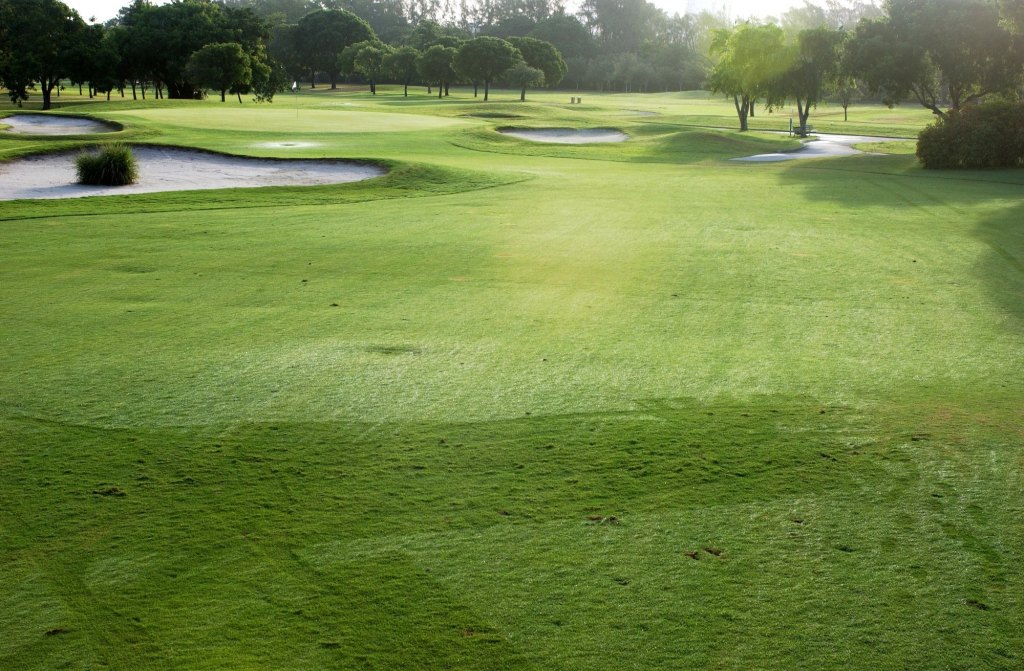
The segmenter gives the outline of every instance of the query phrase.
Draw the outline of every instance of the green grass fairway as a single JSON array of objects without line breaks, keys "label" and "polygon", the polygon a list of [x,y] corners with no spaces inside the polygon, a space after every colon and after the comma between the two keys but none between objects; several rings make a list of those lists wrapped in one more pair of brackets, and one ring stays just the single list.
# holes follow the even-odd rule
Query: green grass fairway
[{"label": "green grass fairway", "polygon": [[[928,172],[916,167],[912,141],[886,145],[889,154],[754,165],[728,159],[798,146],[782,134],[732,132],[731,103],[694,94],[583,95],[583,105],[568,105],[569,94],[498,91],[486,105],[461,88],[448,100],[382,86],[379,94],[322,91],[280,96],[273,105],[175,101],[91,102],[64,95],[60,111],[117,120],[125,130],[102,138],[186,146],[247,155],[368,159],[390,167],[386,177],[351,185],[230,190],[0,204],[0,670],[388,670],[1021,669],[1024,658],[1024,171]],[[925,111],[866,107],[818,110],[810,120],[820,130],[912,138],[929,117]],[[620,145],[545,146],[500,135],[504,127],[617,127],[632,138]],[[90,144],[97,139],[0,135],[0,159]],[[790,114],[759,112],[755,129],[783,130]]]}]

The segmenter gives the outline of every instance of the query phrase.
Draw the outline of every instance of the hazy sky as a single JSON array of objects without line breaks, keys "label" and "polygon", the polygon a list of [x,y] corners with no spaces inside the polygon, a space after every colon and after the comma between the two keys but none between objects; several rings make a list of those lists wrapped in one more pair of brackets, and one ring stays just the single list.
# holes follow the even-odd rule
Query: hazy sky
[{"label": "hazy sky", "polygon": [[[750,16],[765,16],[770,15],[779,16],[789,8],[795,6],[802,6],[804,0],[652,0],[655,5],[665,10],[670,14],[691,12],[695,13],[704,10],[719,11],[724,9],[732,18],[742,18]],[[86,21],[93,17],[100,22],[113,18],[121,7],[130,4],[130,0],[63,0],[71,7],[77,10]],[[156,0],[155,4],[163,4],[162,0]]]}]

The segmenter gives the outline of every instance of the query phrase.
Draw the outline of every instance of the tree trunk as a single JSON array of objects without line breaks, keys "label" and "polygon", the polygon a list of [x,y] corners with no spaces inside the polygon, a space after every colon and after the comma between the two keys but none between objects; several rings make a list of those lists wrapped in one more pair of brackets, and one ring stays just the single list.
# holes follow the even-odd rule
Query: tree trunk
[{"label": "tree trunk", "polygon": [[799,136],[804,137],[808,136],[807,125],[807,121],[809,117],[810,109],[810,105],[809,101],[805,104],[800,97],[797,97],[798,115],[800,125],[799,128]]},{"label": "tree trunk", "polygon": [[438,89],[438,99],[441,99],[443,94],[443,82],[439,82]]},{"label": "tree trunk", "polygon": [[477,97],[478,95],[478,86],[477,82],[474,81],[473,83],[474,93],[474,97]]},{"label": "tree trunk", "polygon": [[54,85],[53,80],[51,80],[44,78],[41,82],[43,101],[42,110],[51,110],[51,93]]},{"label": "tree trunk", "polygon": [[407,81],[404,86],[404,97],[407,97],[408,95],[408,88],[409,84]]},{"label": "tree trunk", "polygon": [[110,102],[111,90],[112,89],[108,89],[106,93],[106,101]]},{"label": "tree trunk", "polygon": [[847,105],[843,105],[844,113],[844,122],[848,121],[848,103]]},{"label": "tree trunk", "polygon": [[484,102],[487,102],[489,99],[489,80],[485,80],[484,83]]},{"label": "tree trunk", "polygon": [[133,100],[137,100],[136,80],[132,80],[131,84],[132,94]]},{"label": "tree trunk", "polygon": [[220,94],[222,104],[224,101],[225,103],[226,90],[227,89],[221,89]]},{"label": "tree trunk", "polygon": [[242,100],[240,91],[236,91],[236,93],[238,100],[239,104],[242,104],[243,101]]},{"label": "tree trunk", "polygon": [[750,104],[749,99],[745,96],[742,97],[742,102],[740,96],[733,95],[734,105],[736,109],[740,124],[740,131],[747,131],[748,129],[747,118]]},{"label": "tree trunk", "polygon": [[526,87],[524,85],[521,90],[521,96],[520,100],[521,102],[525,102]]}]

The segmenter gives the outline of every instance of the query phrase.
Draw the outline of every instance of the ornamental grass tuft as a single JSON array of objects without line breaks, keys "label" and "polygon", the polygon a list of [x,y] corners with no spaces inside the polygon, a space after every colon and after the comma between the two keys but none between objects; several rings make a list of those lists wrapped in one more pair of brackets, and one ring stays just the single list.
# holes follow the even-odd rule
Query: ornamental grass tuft
[{"label": "ornamental grass tuft", "polygon": [[76,160],[76,164],[79,183],[88,185],[107,186],[118,186],[130,184],[136,181],[138,174],[137,164],[128,144],[115,143],[102,147],[98,153],[82,153]]}]

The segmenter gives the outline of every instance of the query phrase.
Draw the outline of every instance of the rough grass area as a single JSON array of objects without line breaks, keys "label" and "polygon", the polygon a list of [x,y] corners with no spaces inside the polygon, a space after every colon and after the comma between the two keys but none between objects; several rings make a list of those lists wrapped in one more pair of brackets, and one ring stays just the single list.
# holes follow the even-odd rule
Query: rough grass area
[{"label": "rough grass area", "polygon": [[[730,104],[700,95],[583,95],[585,105],[568,106],[568,95],[495,92],[496,104],[478,103],[463,89],[447,101],[381,86],[379,95],[319,91],[233,111],[205,101],[82,102],[79,112],[122,122],[125,136],[245,155],[374,159],[391,170],[381,180],[333,187],[255,189],[4,204],[0,217],[0,331],[5,346],[0,388],[0,669],[408,669],[605,671],[609,669],[1020,669],[1024,661],[1024,243],[1021,171],[922,171],[909,153],[756,165],[729,161],[791,140],[731,130]],[[631,141],[598,147],[535,146],[494,133],[515,113],[517,127],[622,127]],[[928,113],[866,106],[849,110],[855,133],[881,135],[921,126]],[[0,138],[0,157],[68,144]],[[814,127],[843,122],[826,107]]]},{"label": "rough grass area", "polygon": [[121,186],[134,183],[138,176],[138,167],[129,145],[118,143],[102,146],[97,152],[84,152],[77,157],[75,162],[78,180],[79,184],[98,186]]}]

